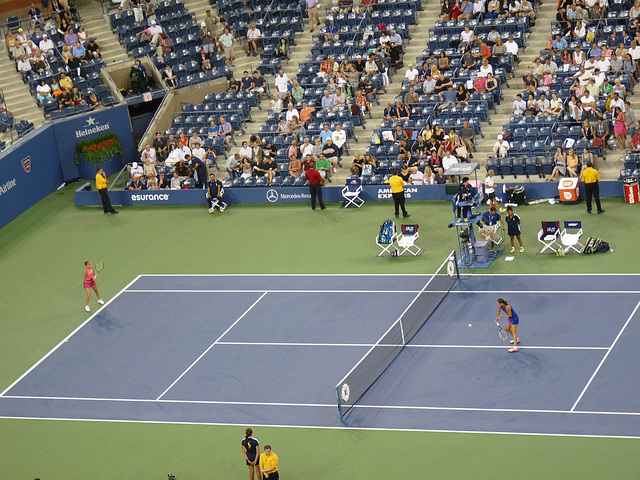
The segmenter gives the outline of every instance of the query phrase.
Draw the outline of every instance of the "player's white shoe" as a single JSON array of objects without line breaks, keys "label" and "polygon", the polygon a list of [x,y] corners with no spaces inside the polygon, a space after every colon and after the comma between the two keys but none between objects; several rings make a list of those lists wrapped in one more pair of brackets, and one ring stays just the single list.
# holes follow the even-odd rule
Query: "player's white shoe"
[{"label": "player's white shoe", "polygon": [[89,305],[85,305],[85,310],[88,312],[90,312],[90,309]]},{"label": "player's white shoe", "polygon": [[99,299],[98,302],[98,304],[103,305],[104,305],[105,302],[101,299]]}]

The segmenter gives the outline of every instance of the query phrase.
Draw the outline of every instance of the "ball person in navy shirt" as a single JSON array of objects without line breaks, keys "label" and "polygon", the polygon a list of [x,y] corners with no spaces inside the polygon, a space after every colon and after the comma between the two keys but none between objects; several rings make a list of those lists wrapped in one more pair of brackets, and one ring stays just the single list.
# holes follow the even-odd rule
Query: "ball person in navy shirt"
[{"label": "ball person in navy shirt", "polygon": [[249,469],[249,476],[250,480],[254,480],[254,471],[255,473],[256,480],[260,480],[259,459],[260,455],[259,452],[259,441],[252,436],[253,432],[251,428],[247,428],[246,431],[245,437],[242,441],[242,452]]},{"label": "ball person in navy shirt", "polygon": [[524,251],[523,243],[521,238],[520,223],[520,217],[514,213],[513,209],[510,205],[507,209],[507,215],[505,219],[508,227],[508,231],[507,232],[510,238],[511,246],[510,253],[513,253],[515,251],[514,244],[514,237],[517,237],[520,247],[520,253],[523,253]]}]

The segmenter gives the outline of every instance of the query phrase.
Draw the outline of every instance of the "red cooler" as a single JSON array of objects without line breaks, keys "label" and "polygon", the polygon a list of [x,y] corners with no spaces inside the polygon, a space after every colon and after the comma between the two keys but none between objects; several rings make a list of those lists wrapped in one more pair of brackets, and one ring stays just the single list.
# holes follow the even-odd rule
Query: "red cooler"
[{"label": "red cooler", "polygon": [[578,178],[561,178],[558,185],[559,197],[561,202],[577,202],[579,198],[579,183]]},{"label": "red cooler", "polygon": [[639,202],[639,188],[638,179],[634,178],[625,178],[623,181],[624,196],[626,204],[634,204]]}]

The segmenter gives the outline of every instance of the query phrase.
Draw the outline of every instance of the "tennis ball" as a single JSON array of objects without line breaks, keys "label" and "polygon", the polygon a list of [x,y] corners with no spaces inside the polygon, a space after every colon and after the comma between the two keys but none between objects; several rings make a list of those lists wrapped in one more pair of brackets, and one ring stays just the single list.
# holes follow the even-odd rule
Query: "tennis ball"
[{"label": "tennis ball", "polygon": [[473,326],[471,325],[473,324],[468,324],[469,327]]}]

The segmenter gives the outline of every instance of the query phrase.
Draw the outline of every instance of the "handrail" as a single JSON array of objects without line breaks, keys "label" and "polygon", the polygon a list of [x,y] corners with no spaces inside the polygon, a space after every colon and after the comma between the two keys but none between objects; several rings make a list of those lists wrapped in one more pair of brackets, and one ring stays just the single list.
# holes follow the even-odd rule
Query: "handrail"
[{"label": "handrail", "polygon": [[[30,17],[23,18],[18,18],[18,28],[23,28],[23,30],[31,34],[36,33],[36,28],[32,25]],[[50,20],[53,20],[57,28],[60,25],[57,21],[55,12],[46,12],[42,14],[42,20],[40,30],[44,32],[46,23]],[[0,23],[0,37],[5,39],[9,30],[9,24],[14,25],[15,21]],[[77,8],[74,10],[78,19],[74,22],[70,22],[70,24],[77,23],[82,24],[82,19]],[[71,18],[71,9],[63,9],[63,11],[68,13],[70,20]]]},{"label": "handrail", "polygon": [[125,164],[120,171],[116,177],[110,184],[107,190],[111,190],[115,185],[119,178],[122,176],[123,184],[123,189],[125,188],[128,181],[127,177],[128,175],[128,164]]},{"label": "handrail", "polygon": [[140,141],[138,145],[138,151],[141,151],[143,147],[143,143],[145,146],[147,142],[146,140],[153,133],[151,133],[158,118],[162,114],[164,114],[163,110],[170,97],[170,91],[163,98],[160,104],[156,110],[146,129],[144,133],[141,137]]}]

